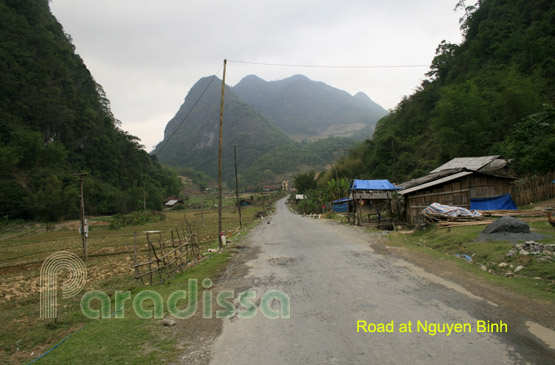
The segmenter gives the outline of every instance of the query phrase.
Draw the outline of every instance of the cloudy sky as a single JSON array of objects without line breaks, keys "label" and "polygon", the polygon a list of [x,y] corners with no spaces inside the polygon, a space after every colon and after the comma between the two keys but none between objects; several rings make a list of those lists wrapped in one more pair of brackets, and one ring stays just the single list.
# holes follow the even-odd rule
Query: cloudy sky
[{"label": "cloudy sky", "polygon": [[461,42],[458,20],[462,13],[453,11],[456,0],[334,0],[52,0],[51,7],[53,13],[72,37],[77,50],[98,83],[104,87],[116,117],[122,121],[122,128],[139,137],[149,152],[162,139],[164,126],[174,116],[189,90],[199,78],[217,73],[220,78],[223,59],[228,59],[226,83],[233,86],[246,75],[255,74],[268,81],[285,78],[295,74],[303,74],[314,80],[323,82],[353,94],[361,90],[386,109],[394,108],[404,95],[410,95],[424,77],[428,67],[352,68],[289,67],[247,64],[233,61],[302,65],[360,66],[404,66],[429,65],[434,56],[436,46],[444,39],[454,43]]}]

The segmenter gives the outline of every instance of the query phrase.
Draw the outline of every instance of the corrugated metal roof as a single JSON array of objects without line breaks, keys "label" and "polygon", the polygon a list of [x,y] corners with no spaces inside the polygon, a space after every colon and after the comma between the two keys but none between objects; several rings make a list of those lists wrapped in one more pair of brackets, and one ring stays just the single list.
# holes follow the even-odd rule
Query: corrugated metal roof
[{"label": "corrugated metal roof", "polygon": [[432,181],[421,185],[415,186],[411,188],[403,190],[399,192],[401,195],[405,195],[409,193],[427,188],[433,186],[459,178],[473,174],[475,172],[469,171],[462,171],[449,176]]},{"label": "corrugated metal roof", "polygon": [[476,171],[487,165],[501,156],[499,155],[491,155],[493,156],[470,157],[463,157],[455,158],[444,164],[429,173],[434,173],[439,172],[445,170],[456,169],[460,169],[464,168],[470,170]]},{"label": "corrugated metal roof", "polygon": [[179,200],[170,200],[168,201],[163,205],[167,206],[171,206],[175,205],[178,201]]},{"label": "corrugated metal roof", "polygon": [[352,190],[398,190],[401,189],[396,187],[387,180],[357,180],[355,179],[352,184],[351,187]]}]

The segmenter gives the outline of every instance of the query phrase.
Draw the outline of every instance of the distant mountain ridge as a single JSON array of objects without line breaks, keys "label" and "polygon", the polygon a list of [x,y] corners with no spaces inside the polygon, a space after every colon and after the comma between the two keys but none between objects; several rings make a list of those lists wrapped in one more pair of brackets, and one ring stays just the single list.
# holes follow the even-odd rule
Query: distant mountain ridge
[{"label": "distant mountain ridge", "polygon": [[233,89],[234,93],[240,98],[260,111],[270,122],[296,140],[304,138],[312,139],[330,136],[351,136],[357,131],[370,128],[370,134],[377,121],[388,113],[385,109],[374,102],[365,94],[360,92],[353,96],[346,92],[321,82],[314,81],[302,75],[295,75],[285,79],[276,81],[266,81],[254,75],[249,75],[242,79]]},{"label": "distant mountain ridge", "polygon": [[[161,162],[174,166],[186,167],[205,172],[213,177],[217,176],[217,163],[218,153],[221,80],[215,76],[201,78],[190,90],[177,113],[167,124],[164,134],[164,139],[156,148],[153,153],[157,155]],[[233,173],[233,146],[248,146],[255,151],[267,152],[275,147],[294,143],[289,137],[268,122],[258,111],[235,96],[231,88],[226,86],[225,94],[223,140],[223,154],[224,176],[230,178]],[[241,169],[250,166],[261,153],[241,154],[238,163]]]},{"label": "distant mountain ridge", "polygon": [[[320,82],[312,81],[301,75],[296,75],[284,80],[268,82],[251,74],[234,87],[226,86],[224,108],[223,151],[223,180],[231,181],[234,175],[233,146],[238,146],[238,171],[246,179],[245,184],[254,185],[261,181],[273,181],[282,175],[307,166],[314,168],[322,168],[333,161],[355,142],[352,138],[343,138],[358,132],[366,138],[370,137],[376,120],[387,112],[362,92],[354,96]],[[215,178],[218,174],[217,169],[221,88],[221,80],[215,76],[201,78],[191,89],[176,114],[166,125],[164,139],[153,151],[160,161],[167,164],[201,171]],[[317,144],[297,142],[293,139],[321,140]]]}]

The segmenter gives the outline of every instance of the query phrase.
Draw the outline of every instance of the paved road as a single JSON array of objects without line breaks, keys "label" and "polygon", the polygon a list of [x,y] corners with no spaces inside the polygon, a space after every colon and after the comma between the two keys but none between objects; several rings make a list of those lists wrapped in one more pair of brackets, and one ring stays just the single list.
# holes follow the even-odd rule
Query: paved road
[{"label": "paved road", "polygon": [[[352,364],[364,363],[395,364],[401,363],[432,364],[462,363],[475,364],[546,363],[555,360],[555,354],[530,336],[524,337],[512,331],[513,319],[504,317],[503,311],[494,304],[475,296],[453,283],[443,280],[391,255],[383,255],[371,247],[372,236],[348,227],[292,214],[282,201],[278,202],[277,214],[272,217],[270,224],[264,224],[252,231],[248,244],[260,248],[257,257],[249,262],[249,272],[242,284],[256,291],[258,297],[270,290],[281,290],[289,296],[291,301],[291,319],[268,319],[259,312],[253,319],[234,318],[225,320],[222,334],[213,346],[212,358],[214,364]],[[418,321],[439,324],[467,323],[471,325],[471,333],[437,333],[433,336],[417,329]],[[394,323],[394,333],[357,333],[357,320],[372,323]],[[477,320],[503,321],[508,324],[508,333],[476,333]],[[400,323],[412,322],[412,333],[400,333]]]}]

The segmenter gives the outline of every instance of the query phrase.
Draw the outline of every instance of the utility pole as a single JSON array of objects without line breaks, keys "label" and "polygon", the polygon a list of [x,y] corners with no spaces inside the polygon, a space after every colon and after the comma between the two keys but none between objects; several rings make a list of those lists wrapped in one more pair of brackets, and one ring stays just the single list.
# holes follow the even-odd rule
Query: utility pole
[{"label": "utility pole", "polygon": [[222,247],[222,143],[223,123],[224,101],[225,84],[226,68],[227,61],[228,60],[224,59],[222,85],[221,96],[220,115],[219,138],[219,151],[218,174],[219,202],[218,215],[218,227],[219,231],[218,235],[219,241],[219,249],[223,248]]},{"label": "utility pole", "polygon": [[240,228],[242,228],[242,224],[241,207],[239,200],[238,185],[237,165],[237,152],[236,145],[234,145],[234,154],[235,170],[236,190],[236,198],[238,209],[239,216]]},{"label": "utility pole", "polygon": [[84,201],[83,178],[83,176],[89,175],[86,173],[73,174],[79,177],[80,187],[80,205],[81,225],[82,247],[82,254],[85,261],[87,258],[87,235],[85,222]]}]

